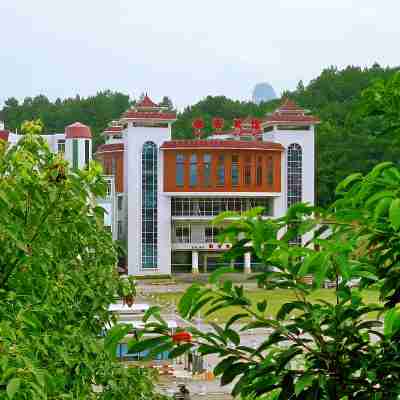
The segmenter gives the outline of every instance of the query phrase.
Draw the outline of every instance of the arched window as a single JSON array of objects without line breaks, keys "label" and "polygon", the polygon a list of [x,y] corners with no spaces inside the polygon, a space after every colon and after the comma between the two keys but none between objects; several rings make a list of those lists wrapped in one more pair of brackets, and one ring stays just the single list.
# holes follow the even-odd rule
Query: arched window
[{"label": "arched window", "polygon": [[190,177],[189,182],[191,187],[198,185],[197,184],[197,158],[196,154],[192,154],[190,158]]},{"label": "arched window", "polygon": [[157,146],[152,142],[147,142],[143,145],[142,158],[142,238],[141,242],[142,254],[141,253],[142,268],[157,268],[157,238],[158,234],[157,223],[157,196],[158,192],[157,165]]},{"label": "arched window", "polygon": [[287,173],[287,206],[289,207],[293,205],[302,201],[302,149],[300,145],[296,143],[289,145],[288,150]]}]

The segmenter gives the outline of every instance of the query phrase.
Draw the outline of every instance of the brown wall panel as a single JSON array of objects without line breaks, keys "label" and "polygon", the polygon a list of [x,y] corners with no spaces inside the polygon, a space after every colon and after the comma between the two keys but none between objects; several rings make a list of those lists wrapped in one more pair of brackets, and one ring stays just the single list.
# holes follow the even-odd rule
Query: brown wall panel
[{"label": "brown wall panel", "polygon": [[112,176],[112,160],[114,157],[116,164],[115,182],[116,188],[116,193],[124,193],[124,170],[123,151],[116,151],[114,152],[105,152],[97,154],[96,159],[103,165],[104,173]]},{"label": "brown wall panel", "polygon": [[[169,192],[281,192],[281,152],[265,150],[166,150],[164,153],[164,191]],[[176,186],[176,154],[183,154],[185,158],[184,165],[184,186]],[[189,183],[190,163],[190,156],[196,153],[198,162],[197,167],[198,182],[196,186],[191,187]],[[204,167],[203,160],[204,154],[211,154],[212,159],[211,170],[211,186],[205,186],[204,181]],[[239,185],[233,187],[231,177],[231,163],[232,155],[239,155]],[[225,175],[225,185],[221,186],[217,185],[217,162],[220,155],[224,155]],[[256,161],[257,157],[262,157],[262,180],[261,185],[256,185]],[[245,184],[244,175],[244,169],[246,158],[250,158],[251,178],[251,184]],[[268,184],[267,173],[267,161],[268,157],[272,157],[273,163],[273,184]]]}]

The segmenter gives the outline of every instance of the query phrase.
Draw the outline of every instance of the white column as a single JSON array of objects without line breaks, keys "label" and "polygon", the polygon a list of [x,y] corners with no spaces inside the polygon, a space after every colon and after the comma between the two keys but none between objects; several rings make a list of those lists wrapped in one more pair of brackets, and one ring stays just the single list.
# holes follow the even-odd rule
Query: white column
[{"label": "white column", "polygon": [[252,253],[248,252],[244,254],[244,273],[251,273],[251,254]]},{"label": "white column", "polygon": [[198,264],[198,260],[199,256],[198,251],[192,251],[192,273],[194,274],[198,274],[199,272]]}]

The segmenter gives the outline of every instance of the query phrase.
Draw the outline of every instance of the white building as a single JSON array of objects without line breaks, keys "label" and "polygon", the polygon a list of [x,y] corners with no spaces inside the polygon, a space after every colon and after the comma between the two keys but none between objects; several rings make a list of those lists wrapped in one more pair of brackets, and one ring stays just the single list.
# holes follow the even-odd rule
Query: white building
[{"label": "white building", "polygon": [[[128,253],[128,273],[136,275],[167,274],[178,272],[207,272],[217,265],[220,253],[230,248],[229,243],[220,245],[216,238],[218,231],[211,223],[212,219],[222,211],[243,211],[258,205],[265,207],[266,216],[282,216],[289,206],[301,201],[314,203],[315,158],[314,149],[314,125],[320,122],[288,99],[273,113],[260,121],[254,120],[235,121],[235,127],[228,131],[222,131],[220,121],[215,121],[216,131],[206,139],[171,140],[171,127],[176,118],[175,113],[154,103],[147,95],[141,102],[122,115],[119,121],[114,121],[104,132],[107,138],[106,143],[98,148],[96,156],[102,163],[107,174],[115,177],[116,199],[116,224],[117,238],[127,241]],[[237,260],[237,267],[249,272],[256,263],[247,253],[243,260]],[[201,121],[194,124],[197,135],[201,133]]]},{"label": "white building", "polygon": [[[301,201],[314,204],[315,159],[314,128],[319,121],[288,99],[275,112],[260,120],[250,119],[236,120],[233,129],[222,131],[222,120],[214,120],[215,132],[204,140],[201,136],[202,121],[196,120],[193,125],[198,138],[193,140],[172,140],[171,129],[177,115],[166,107],[158,106],[146,95],[141,102],[123,114],[119,120],[112,122],[105,131],[106,143],[97,149],[96,158],[103,164],[109,189],[105,199],[99,199],[99,203],[106,209],[105,224],[112,232],[113,238],[126,241],[128,250],[128,273],[136,275],[169,274],[179,272],[207,272],[219,265],[218,256],[231,247],[229,243],[219,244],[216,238],[219,230],[210,223],[221,211],[235,211],[242,212],[256,206],[264,206],[266,218],[282,216],[290,205]],[[89,127],[76,123],[68,126],[62,134],[42,135],[54,152],[61,152],[74,168],[84,168],[92,158],[92,137]],[[247,253],[242,260],[236,260],[235,266],[249,273],[258,263]],[[0,140],[6,140],[14,145],[22,137],[5,130],[4,124],[0,124]]]}]

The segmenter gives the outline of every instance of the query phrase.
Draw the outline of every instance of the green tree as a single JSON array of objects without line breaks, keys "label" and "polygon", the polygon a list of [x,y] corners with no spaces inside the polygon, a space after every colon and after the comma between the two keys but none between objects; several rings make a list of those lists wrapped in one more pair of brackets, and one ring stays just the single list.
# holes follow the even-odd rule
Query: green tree
[{"label": "green tree", "polygon": [[[122,295],[134,294],[134,281],[120,280],[116,271],[116,254],[110,234],[103,227],[104,210],[96,205],[96,197],[105,195],[106,185],[101,175],[101,167],[94,162],[84,171],[73,171],[64,160],[52,153],[41,136],[30,133],[41,128],[37,123],[25,124],[26,134],[16,146],[9,148],[5,142],[0,141],[0,399],[155,399],[160,397],[154,393],[153,376],[148,370],[137,368],[126,368],[115,360],[117,343],[127,332],[127,327],[118,325],[108,309],[109,305]],[[104,334],[104,329],[111,324],[116,324]]]},{"label": "green tree", "polygon": [[[212,323],[213,331],[207,333],[195,328],[188,329],[194,336],[193,340],[177,344],[173,337],[165,341],[168,334],[162,324],[158,328],[148,327],[147,331],[162,333],[160,349],[165,350],[166,342],[174,355],[195,347],[201,354],[217,354],[221,360],[214,370],[224,386],[236,379],[233,394],[242,398],[294,399],[365,400],[398,399],[400,394],[400,312],[396,306],[400,301],[400,260],[398,254],[400,247],[400,170],[390,163],[382,163],[365,176],[359,173],[348,176],[337,188],[337,200],[328,209],[318,209],[302,203],[292,206],[283,218],[262,220],[260,208],[252,210],[243,217],[230,213],[221,214],[214,223],[232,221],[222,234],[221,241],[234,244],[226,255],[227,260],[234,259],[250,251],[265,263],[265,271],[257,275],[258,284],[265,289],[265,299],[254,305],[241,286],[221,279],[223,273],[229,270],[223,268],[212,274],[209,287],[195,284],[186,291],[179,304],[179,311],[182,317],[191,319],[203,309],[203,315],[208,316],[223,308],[236,307],[240,309],[223,327]],[[275,288],[291,288],[297,300],[285,302],[275,318],[268,317],[268,291]],[[312,293],[323,285],[326,279],[335,282],[335,303],[311,299]],[[243,345],[239,333],[256,332],[260,329],[269,330],[264,341],[256,348]],[[363,294],[372,288],[380,293],[381,304],[368,303]],[[291,240],[300,234],[309,236],[308,246],[290,245]],[[145,340],[133,343],[133,350],[147,344]],[[311,276],[314,282],[308,283],[304,276]],[[154,338],[151,345],[157,349]]]}]

